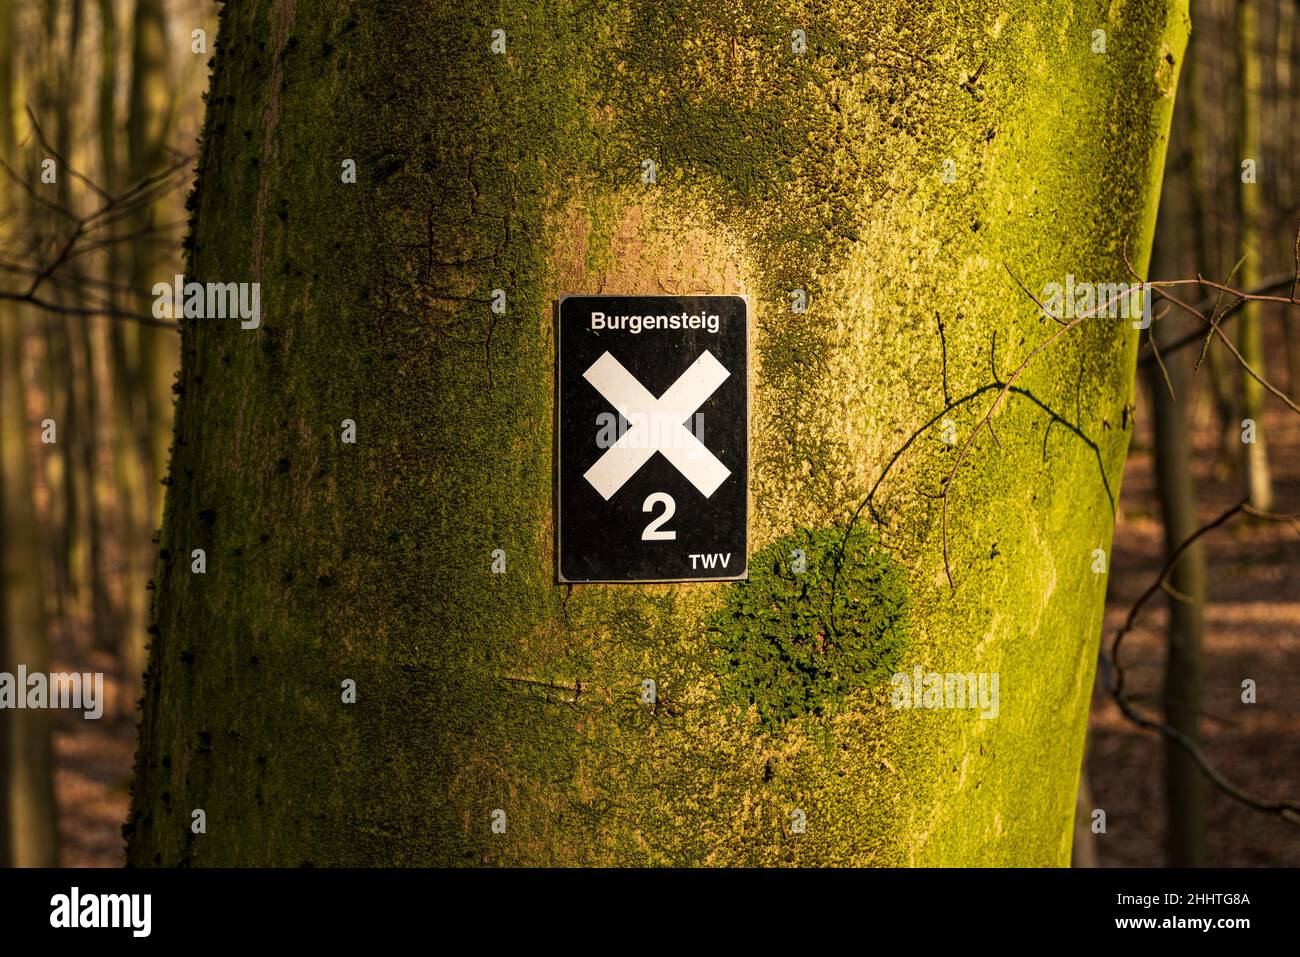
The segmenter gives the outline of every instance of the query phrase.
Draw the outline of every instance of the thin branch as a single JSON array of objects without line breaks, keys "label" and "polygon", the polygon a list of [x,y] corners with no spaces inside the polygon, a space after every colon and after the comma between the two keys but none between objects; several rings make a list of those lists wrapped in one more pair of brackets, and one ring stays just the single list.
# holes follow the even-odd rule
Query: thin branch
[{"label": "thin branch", "polygon": [[4,160],[0,158],[0,165],[13,181],[23,188],[30,198],[38,204],[73,222],[78,221],[79,217],[75,214],[61,205],[46,198],[37,193],[32,185],[24,178],[18,175]]},{"label": "thin branch", "polygon": [[989,426],[992,416],[1008,393],[1016,380],[1025,370],[1034,358],[1085,320],[1096,316],[1099,312],[1106,311],[1121,299],[1129,296],[1130,292],[1118,292],[1112,297],[1066,323],[1029,353],[1006,381],[986,413],[964,440],[954,464],[943,484],[941,529],[944,570],[951,590],[955,590],[955,583],[951,571],[949,552],[948,521],[948,509],[950,493],[955,478],[970,449],[975,438],[982,428]]},{"label": "thin branch", "polygon": [[178,325],[174,322],[149,315],[113,307],[90,307],[66,306],[48,301],[31,294],[11,292],[0,290],[0,300],[4,300],[27,304],[56,314],[89,317],[102,317],[132,321],[137,323],[161,328],[178,329]]},{"label": "thin branch", "polygon": [[1146,330],[1147,334],[1147,341],[1150,346],[1158,364],[1171,400],[1177,401],[1177,397],[1167,368],[1160,354],[1160,349],[1155,336],[1153,335],[1154,329],[1154,322],[1153,325]]},{"label": "thin branch", "polygon": [[[1161,287],[1163,283],[1148,283],[1158,294],[1199,318],[1210,326],[1211,334],[1216,335],[1232,354],[1244,371],[1254,379],[1265,389],[1283,402],[1286,406],[1300,415],[1300,407],[1283,392],[1260,375],[1245,359],[1236,346],[1213,321],[1193,306],[1167,293]],[[1290,302],[1279,297],[1253,297],[1261,301]],[[1188,281],[1170,281],[1168,285],[1180,285]]]},{"label": "thin branch", "polygon": [[[1221,321],[1221,316],[1219,311],[1223,296],[1224,290],[1220,289],[1211,314],[1211,333],[1207,333],[1202,346],[1201,353],[1193,367],[1193,371],[1198,371],[1205,360],[1213,337],[1213,333],[1217,332]],[[1244,254],[1236,263],[1224,283],[1231,282],[1245,262],[1246,258]],[[1199,271],[1197,278],[1201,278]]]},{"label": "thin branch", "polygon": [[26,113],[42,147],[57,161],[60,167],[75,178],[81,181],[96,193],[106,200],[112,200],[110,194],[78,171],[50,144],[31,107],[27,104]]},{"label": "thin branch", "polygon": [[[1276,290],[1285,289],[1293,283],[1293,278],[1290,274],[1276,276],[1266,280],[1252,290],[1246,293],[1223,312],[1219,320],[1220,325],[1230,321],[1245,304],[1256,296],[1266,294]],[[1194,330],[1171,343],[1165,343],[1162,352],[1166,356],[1203,340],[1203,333]],[[1213,308],[1214,302],[1208,298],[1196,305],[1198,309],[1203,311]],[[1149,356],[1139,360],[1139,366],[1147,366],[1154,362],[1154,358]]]},{"label": "thin branch", "polygon": [[1066,325],[1065,321],[1048,310],[1043,304],[1015,274],[1005,262],[1003,264],[1004,269],[1020,288],[1038,307],[1040,312],[1055,322],[1059,325]]},{"label": "thin branch", "polygon": [[[134,293],[134,288],[125,283],[116,282],[65,268],[61,274],[50,277],[48,281],[51,285],[75,288],[96,287],[128,295]],[[33,275],[38,271],[32,267],[0,260],[0,271],[26,276]]]},{"label": "thin branch", "polygon": [[1288,396],[1261,376],[1245,359],[1235,345],[1222,331],[1213,319],[1204,315],[1202,311],[1165,291],[1169,288],[1187,285],[1207,286],[1244,299],[1300,305],[1297,300],[1265,295],[1251,295],[1199,276],[1195,279],[1179,280],[1144,281],[1133,267],[1127,255],[1127,243],[1122,254],[1125,264],[1141,288],[1151,288],[1164,298],[1194,315],[1210,327],[1210,335],[1217,335],[1245,371],[1263,387],[1299,415],[1300,409]]},{"label": "thin branch", "polygon": [[955,591],[955,585],[951,572],[949,556],[948,531],[948,509],[949,495],[954,479],[970,448],[973,440],[980,430],[989,423],[993,414],[1010,390],[1011,386],[1035,357],[1083,321],[1088,316],[1080,316],[1060,328],[1031,351],[1007,380],[984,416],[967,436],[960,449],[955,463],[944,483],[942,494],[942,547],[945,571],[950,588]]},{"label": "thin branch", "polygon": [[[65,305],[50,301],[39,294],[44,284],[62,287],[79,282],[81,274],[73,270],[71,280],[58,276],[74,260],[123,242],[147,242],[174,228],[178,223],[150,224],[129,232],[112,234],[106,238],[85,242],[89,233],[109,227],[143,209],[161,194],[178,184],[171,181],[191,164],[192,156],[177,153],[171,165],[141,179],[117,195],[112,195],[70,166],[48,141],[32,110],[27,107],[28,116],[42,147],[57,160],[65,172],[84,183],[104,201],[87,215],[80,215],[45,198],[2,159],[0,165],[37,205],[54,212],[72,223],[72,230],[61,240],[56,233],[47,239],[31,234],[30,255],[35,262],[31,267],[20,263],[0,263],[4,271],[30,277],[24,292],[0,290],[0,299],[26,304],[56,314],[121,319],[161,328],[178,329],[177,322],[117,307],[113,303]],[[41,265],[42,254],[47,246],[53,251],[48,260]]]}]

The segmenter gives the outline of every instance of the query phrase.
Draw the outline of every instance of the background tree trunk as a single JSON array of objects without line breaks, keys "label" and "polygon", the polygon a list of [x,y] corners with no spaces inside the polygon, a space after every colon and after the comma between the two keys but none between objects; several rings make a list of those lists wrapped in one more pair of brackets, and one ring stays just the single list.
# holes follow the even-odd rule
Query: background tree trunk
[{"label": "background tree trunk", "polygon": [[[1193,453],[1190,428],[1192,351],[1184,349],[1163,354],[1164,373],[1154,364],[1146,367],[1146,379],[1152,407],[1156,481],[1163,523],[1165,560],[1200,527],[1193,484]],[[1168,580],[1176,595],[1168,595],[1167,652],[1163,691],[1165,721],[1194,740],[1199,740],[1205,595],[1204,557],[1199,542],[1185,552]],[[1165,737],[1166,852],[1169,866],[1190,867],[1206,865],[1205,812],[1205,782],[1195,762],[1178,746]],[[1173,279],[1189,275],[1186,266],[1190,219],[1183,182],[1187,167],[1181,113],[1174,120],[1175,133],[1161,201],[1151,271],[1152,279]],[[1158,346],[1168,346],[1192,329],[1187,315],[1174,309],[1149,330]]]},{"label": "background tree trunk", "polygon": [[[1,484],[4,526],[3,547],[4,633],[0,638],[4,655],[0,670],[16,675],[19,665],[25,665],[29,673],[48,672],[50,663],[39,565],[31,560],[38,545],[27,466],[26,430],[15,426],[26,423],[22,402],[20,367],[22,337],[11,306],[5,305],[0,313],[0,392],[0,411],[6,424],[0,444],[3,460]],[[58,862],[56,816],[51,743],[52,711],[5,709],[0,714],[6,741],[7,760],[3,782],[8,798],[10,861],[14,866],[55,866]]]},{"label": "background tree trunk", "polygon": [[[1276,118],[1275,136],[1278,147],[1279,209],[1275,218],[1277,225],[1278,261],[1294,268],[1297,228],[1300,224],[1300,209],[1288,208],[1293,202],[1297,180],[1294,158],[1300,149],[1300,136],[1296,132],[1297,115],[1294,79],[1297,33],[1300,23],[1295,3],[1282,2],[1278,4],[1277,52],[1273,59],[1275,88],[1272,103]],[[1284,310],[1279,310],[1279,323],[1282,329],[1287,371],[1288,395],[1300,394],[1300,334],[1294,327],[1294,323]]]},{"label": "background tree trunk", "polygon": [[[0,0],[0,150],[10,157],[14,142],[12,119],[15,70],[13,43],[15,12],[13,0]],[[20,413],[10,407],[9,391],[3,381],[15,367],[21,374],[21,360],[15,361],[10,354],[12,333],[4,331],[16,321],[16,308],[11,302],[0,303],[0,433],[7,435],[10,428],[16,431]],[[11,865],[10,788],[10,721],[4,720],[0,725],[0,790],[0,868]],[[7,551],[0,551],[0,571],[5,575],[0,582],[0,670],[11,661],[9,642],[11,602]],[[0,516],[7,518],[14,493],[14,478],[9,475],[9,456],[3,454],[8,442],[0,438]]]},{"label": "background tree trunk", "polygon": [[[174,105],[168,72],[169,53],[166,14],[163,0],[137,0],[133,24],[128,136],[128,167],[132,184],[158,174],[168,164],[167,141],[173,126]],[[144,414],[134,417],[139,429],[137,443],[144,453],[145,475],[124,474],[123,480],[144,493],[128,517],[137,536],[150,535],[162,512],[159,484],[166,470],[173,409],[172,386],[177,360],[177,347],[173,330],[138,327],[129,332],[138,378],[137,400],[144,405]],[[162,230],[165,205],[159,195],[156,202],[143,205],[131,219],[131,231],[150,234],[130,245],[130,283],[138,298],[135,305],[145,313],[152,310],[151,289],[155,283],[171,281],[170,275],[159,275],[156,268],[162,260],[153,234]],[[141,695],[146,657],[146,636],[140,627],[146,609],[130,603],[121,655],[127,702],[134,702]],[[145,543],[137,538],[134,547],[142,550]],[[140,602],[139,595],[128,597],[128,602]],[[124,347],[118,360],[125,358]]]},{"label": "background tree trunk", "polygon": [[[162,0],[137,0],[133,25],[128,137],[130,180],[134,184],[159,173],[166,166],[168,138],[173,125],[173,101],[168,72],[169,47],[165,6]],[[143,392],[148,410],[146,438],[151,458],[150,502],[157,506],[158,496],[154,482],[166,472],[169,432],[166,426],[172,415],[172,380],[176,362],[174,334],[169,330],[141,327],[138,331]],[[131,244],[131,286],[139,297],[138,306],[147,313],[153,305],[150,291],[155,283],[173,278],[155,274],[161,258],[152,237]],[[160,230],[163,203],[145,204],[132,219],[131,229],[136,232]],[[156,520],[157,508],[153,507],[151,521]]]},{"label": "background tree trunk", "polygon": [[[16,675],[19,664],[33,672],[49,670],[49,651],[40,563],[32,559],[39,553],[27,453],[33,426],[25,410],[23,363],[24,338],[18,308],[11,302],[0,303],[0,528],[0,671]],[[59,862],[51,744],[51,711],[0,709],[0,811],[5,819],[0,825],[0,864],[19,866],[54,866]],[[0,154],[11,158],[17,138],[10,105],[18,101],[11,35],[15,10],[10,0],[0,0]],[[9,222],[0,220],[0,238],[8,240]]]},{"label": "background tree trunk", "polygon": [[[1194,53],[1189,49],[1179,87],[1180,114],[1185,118],[1189,160],[1187,180],[1188,226],[1193,242],[1195,268],[1198,274],[1226,276],[1228,270],[1222,266],[1226,229],[1222,228],[1212,197],[1219,195],[1218,182],[1222,174],[1214,112],[1202,109],[1205,78],[1221,75],[1213,58],[1224,56],[1222,32],[1217,29],[1222,21],[1215,16],[1213,0],[1200,0],[1191,4],[1195,30]],[[1204,365],[1209,394],[1206,412],[1218,423],[1215,474],[1227,476],[1238,470],[1242,458],[1240,418],[1236,413],[1240,394],[1234,379],[1237,369],[1235,362],[1226,364],[1220,350],[1212,349],[1205,354]]]},{"label": "background tree trunk", "polygon": [[[1240,151],[1242,160],[1253,160],[1258,178],[1277,175],[1264,162],[1260,134],[1262,66],[1257,0],[1239,0],[1237,7],[1238,48],[1241,65]],[[1251,505],[1265,511],[1272,510],[1273,492],[1268,460],[1266,436],[1262,421],[1265,393],[1262,385],[1251,376],[1242,374],[1242,417],[1256,423],[1255,442],[1246,445],[1246,469],[1247,489]],[[1242,259],[1239,283],[1242,289],[1253,289],[1263,277],[1261,262],[1264,249],[1260,234],[1262,215],[1261,182],[1239,182],[1240,212],[1240,255]],[[1238,322],[1238,348],[1244,360],[1262,377],[1267,377],[1262,324],[1262,308],[1252,302],[1242,309]]]},{"label": "background tree trunk", "polygon": [[[262,327],[206,318],[187,322],[129,846],[134,864],[591,863],[1066,864],[1105,589],[1094,550],[1108,551],[1128,430],[1137,336],[1127,320],[1087,320],[1034,360],[953,481],[947,534],[955,592],[945,578],[938,494],[958,452],[939,438],[945,416],[965,439],[1028,351],[1058,330],[1013,282],[1125,281],[1124,250],[1144,269],[1160,185],[1167,126],[1188,26],[1184,4],[1142,0],[1108,23],[1105,4],[1064,23],[1055,2],[975,3],[957,13],[891,0],[819,8],[689,2],[675,10],[616,2],[500,13],[475,6],[403,3],[381,13],[333,1],[304,12],[283,0],[224,6],[189,240],[189,278],[262,283]],[[750,583],[558,587],[552,545],[552,304],[563,292],[746,293],[754,297]],[[817,640],[829,606],[873,614],[896,594],[859,575],[850,547],[880,551],[907,584],[908,619],[898,670],[999,674],[1000,712],[891,708],[888,680],[848,687],[843,701],[809,697],[806,712],[777,722],[762,685],[741,709],[723,692],[739,680],[722,646],[771,664],[773,682],[798,683],[748,609],[788,611],[792,642]],[[805,589],[782,570],[797,546],[811,547],[810,567],[845,571],[833,594]],[[917,434],[866,508],[862,503],[896,450]],[[191,549],[207,549],[208,574],[190,574]],[[790,312],[791,289],[809,292],[809,312]],[[357,445],[338,441],[343,418],[357,421]],[[507,314],[488,309],[492,289],[507,290]],[[641,183],[642,160],[657,162],[658,184]],[[645,678],[660,689],[655,708],[640,700]],[[359,182],[342,184],[340,162],[352,158]],[[507,53],[491,53],[492,30],[506,30]],[[358,683],[355,705],[339,699],[346,678]],[[195,808],[206,811],[207,834],[190,830]],[[806,30],[808,51],[791,51],[794,28]],[[490,571],[496,548],[509,557],[505,575]],[[1107,53],[1093,53],[1096,28],[1108,31]]]}]

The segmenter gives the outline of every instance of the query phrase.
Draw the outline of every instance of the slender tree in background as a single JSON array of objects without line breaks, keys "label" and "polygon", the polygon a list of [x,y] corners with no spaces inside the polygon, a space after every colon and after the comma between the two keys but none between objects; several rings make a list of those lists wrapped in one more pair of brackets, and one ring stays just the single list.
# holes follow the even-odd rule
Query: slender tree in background
[{"label": "slender tree in background", "polygon": [[[164,0],[136,0],[134,21],[128,123],[129,167],[132,183],[155,174],[167,164],[168,137],[173,126],[174,103],[168,74],[169,52]],[[171,384],[176,361],[176,341],[172,331],[138,328],[142,391],[147,407],[146,432],[150,453],[150,502],[155,501],[156,483],[165,472],[172,407]],[[158,276],[157,269],[164,259],[152,241],[137,241],[131,244],[131,286],[142,308],[152,308],[150,291],[156,281],[169,281],[171,276]],[[166,206],[160,202],[144,205],[132,221],[131,228],[136,234],[160,230]],[[157,507],[151,507],[150,521],[156,521]]]},{"label": "slender tree in background", "polygon": [[[103,495],[105,490],[99,467],[104,436],[93,343],[99,327],[80,315],[63,316],[58,329],[66,362],[66,376],[61,385],[76,412],[75,429],[69,429],[67,471],[81,507],[81,527],[73,530],[78,544],[76,555],[84,572],[77,577],[86,583],[89,601],[89,622],[91,634],[99,639],[112,630],[113,616],[109,601]],[[65,43],[59,62],[57,93],[54,99],[53,134],[59,155],[70,163],[79,151],[80,91],[82,84],[82,41],[85,30],[85,0],[68,0]],[[57,181],[56,197],[64,209],[75,209],[78,204],[74,196],[75,178],[65,170]],[[58,297],[66,306],[85,307],[88,291],[80,284],[71,284]]]},{"label": "slender tree in background", "polygon": [[[11,301],[0,303],[0,506],[3,531],[0,546],[0,670],[14,674],[22,664],[31,672],[48,671],[49,651],[40,563],[32,559],[41,552],[34,516],[28,452],[32,426],[25,411],[23,359],[25,337],[19,308]],[[59,862],[51,737],[51,711],[35,709],[0,709],[0,750],[5,760],[0,780],[4,790],[7,840],[7,863],[17,866],[52,866]],[[13,0],[0,0],[0,131],[0,152],[12,157],[17,138],[11,105],[20,101],[13,44],[9,42],[16,21]],[[8,247],[13,240],[11,219],[0,222],[0,246]]]},{"label": "slender tree in background", "polygon": [[[118,546],[123,579],[120,614],[111,633],[99,636],[112,646],[122,664],[125,702],[134,702],[138,697],[143,664],[147,610],[144,588],[153,520],[149,506],[151,490],[146,482],[154,444],[148,440],[148,404],[139,369],[140,331],[133,323],[111,322],[106,330],[111,388],[106,398],[111,409],[113,484],[121,534]],[[119,81],[120,42],[116,0],[100,0],[101,47],[97,113],[101,175],[106,191],[117,194],[129,172],[123,166],[127,152],[122,141],[115,94]],[[126,264],[134,261],[129,250],[120,250],[121,232],[119,221],[106,225],[108,243],[104,255],[108,282],[103,294],[108,305],[135,306],[133,298],[118,293]]]},{"label": "slender tree in background", "polygon": [[[1194,463],[1190,424],[1192,354],[1187,350],[1168,351],[1160,363],[1145,366],[1152,413],[1156,485],[1163,522],[1165,561],[1199,528],[1193,479]],[[1162,698],[1166,723],[1193,741],[1199,741],[1203,662],[1202,649],[1205,590],[1204,556],[1199,542],[1185,551],[1169,579],[1173,591],[1168,600],[1167,650]],[[1193,230],[1188,185],[1190,178],[1186,110],[1195,95],[1191,64],[1196,60],[1195,44],[1189,47],[1162,190],[1151,269],[1152,280],[1175,279],[1187,275],[1188,241]],[[1200,769],[1186,751],[1165,736],[1166,855],[1169,866],[1205,866],[1205,783]],[[1191,330],[1190,316],[1173,310],[1148,330],[1157,347],[1167,347]]]},{"label": "slender tree in background", "polygon": [[[69,441],[44,449],[43,461],[32,463],[53,492],[40,534],[50,543],[51,609],[55,620],[64,620],[75,612],[82,579],[76,561],[76,537],[81,518],[81,500]],[[38,320],[41,333],[40,353],[31,364],[49,416],[68,437],[79,434],[72,386],[68,384],[70,357],[65,316],[41,312]],[[23,79],[25,92],[19,101],[47,119],[55,114],[61,90],[62,67],[59,28],[62,22],[62,0],[45,0],[41,17],[36,18],[40,31],[27,34],[33,39],[28,48]],[[32,218],[32,244],[42,258],[55,255],[58,247],[57,231],[63,223],[49,207],[39,203]],[[39,183],[47,189],[52,185],[42,180],[45,160],[54,161],[42,145],[29,143],[24,167],[28,183]],[[59,171],[57,163],[52,172],[67,179],[67,169]]]},{"label": "slender tree in background", "polygon": [[[1128,320],[1052,321],[1016,285],[1127,279],[1123,254],[1145,269],[1187,22],[1185,4],[1143,0],[1109,23],[1105,4],[1063,25],[1055,2],[976,3],[959,13],[893,0],[803,8],[601,3],[504,14],[475,6],[406,3],[380,11],[332,1],[306,12],[283,0],[224,6],[195,196],[187,276],[261,283],[262,325],[188,319],[128,850],[133,863],[860,863],[1067,864],[1138,340]],[[564,291],[748,293],[754,300],[750,581],[728,585],[556,586],[551,541],[552,304]],[[890,679],[853,662],[1000,676],[1000,713],[892,707]],[[837,680],[813,686],[781,651],[824,655]],[[1047,341],[1004,397],[1000,387],[1035,348]],[[792,549],[808,551],[808,579],[790,571]],[[192,549],[207,551],[207,574],[191,573]],[[809,295],[808,312],[791,312],[792,289]],[[340,442],[342,420],[356,421],[357,443]],[[943,441],[946,417],[969,447]],[[507,312],[492,312],[493,289],[506,291]]]},{"label": "slender tree in background", "polygon": [[[1224,56],[1222,38],[1222,12],[1216,10],[1213,0],[1200,0],[1192,4],[1192,18],[1199,41],[1194,43],[1195,55],[1189,55],[1180,84],[1179,99],[1186,125],[1189,165],[1186,183],[1190,236],[1194,243],[1195,267],[1202,274],[1222,276],[1226,274],[1223,249],[1231,230],[1222,221],[1214,199],[1221,194],[1216,178],[1221,175],[1219,123],[1215,119],[1224,111],[1203,109],[1205,78],[1217,76],[1221,71],[1216,61]],[[1210,349],[1204,358],[1209,398],[1209,413],[1215,424],[1216,441],[1214,474],[1224,478],[1240,468],[1241,452],[1240,417],[1236,414],[1239,391],[1234,386],[1235,365],[1225,362],[1220,350]],[[1197,66],[1203,60],[1207,68]]]},{"label": "slender tree in background", "polygon": [[[1297,227],[1300,223],[1300,208],[1289,208],[1296,194],[1297,178],[1294,159],[1300,149],[1300,139],[1295,128],[1297,119],[1294,58],[1296,50],[1297,31],[1300,27],[1296,3],[1283,0],[1278,5],[1277,51],[1273,59],[1275,84],[1272,105],[1275,110],[1275,121],[1272,125],[1277,146],[1280,207],[1282,213],[1275,225],[1280,248],[1280,262],[1295,268]],[[1280,322],[1285,342],[1288,391],[1293,395],[1300,393],[1300,335],[1283,310]]]},{"label": "slender tree in background", "polygon": [[[132,340],[135,361],[128,361],[125,342],[118,343],[119,382],[128,367],[136,374],[124,380],[133,386],[131,400],[143,409],[133,417],[139,428],[138,443],[147,453],[144,476],[133,473],[129,464],[120,480],[133,494],[128,516],[133,538],[129,545],[133,570],[146,560],[142,536],[151,535],[160,513],[159,483],[165,471],[172,410],[172,379],[177,360],[175,333],[169,330],[140,327],[117,333]],[[167,164],[167,149],[175,105],[168,73],[169,56],[165,7],[162,0],[136,0],[133,26],[128,129],[128,166],[131,182],[140,182],[156,174]],[[144,604],[138,591],[127,596],[128,615],[121,654],[127,701],[135,701],[140,693],[145,662]],[[139,238],[130,245],[130,285],[142,310],[151,308],[149,293],[154,283],[171,279],[158,274],[158,267],[170,261],[150,238]],[[160,232],[168,207],[161,199],[142,206],[130,221],[130,230],[139,237]]]},{"label": "slender tree in background", "polygon": [[[133,487],[127,478],[133,459],[130,434],[124,437],[132,421],[130,399],[133,383],[124,339],[129,323],[111,322],[105,330],[102,323],[84,323],[99,348],[91,351],[108,359],[107,387],[98,390],[105,414],[101,416],[103,440],[108,443],[112,470],[103,482],[112,492],[109,501],[114,508],[113,523],[120,533],[116,546],[117,564],[127,583],[121,600],[122,608],[111,607],[111,621],[100,619],[96,634],[97,645],[121,653],[126,634],[131,634],[131,598],[138,589],[129,586],[139,580],[138,539],[133,519],[138,498],[142,491]],[[111,195],[117,191],[122,178],[119,159],[121,138],[117,124],[116,93],[118,82],[119,37],[115,0],[99,0],[99,72],[95,103],[99,152],[100,186]],[[105,283],[100,296],[111,306],[119,305],[115,284],[120,283],[122,258],[117,245],[120,237],[116,222],[106,226]]]},{"label": "slender tree in background", "polygon": [[[1260,88],[1262,81],[1258,0],[1239,0],[1237,7],[1238,48],[1241,68],[1239,124],[1241,160],[1254,166],[1256,176],[1247,176],[1244,169],[1238,188],[1240,207],[1240,285],[1246,289],[1254,288],[1263,277],[1261,262],[1264,249],[1260,232],[1263,212],[1257,175],[1275,175],[1271,170],[1259,168],[1263,160],[1259,125],[1261,114]],[[1246,446],[1247,487],[1251,505],[1265,511],[1272,510],[1273,494],[1263,420],[1265,389],[1252,376],[1242,375],[1242,418],[1255,422],[1254,441]],[[1248,303],[1238,320],[1238,347],[1244,360],[1262,377],[1266,374],[1261,306]]]},{"label": "slender tree in background", "polygon": [[[11,305],[0,306],[0,415],[5,423],[0,440],[0,502],[3,506],[3,623],[0,629],[0,648],[4,654],[0,670],[15,675],[22,664],[32,673],[49,670],[49,657],[39,564],[31,560],[39,551],[28,473],[25,420],[20,372],[23,337]],[[4,734],[6,763],[2,780],[7,796],[11,863],[18,866],[52,866],[57,864],[56,804],[54,798],[50,711],[40,709],[0,710],[0,732]]]},{"label": "slender tree in background", "polygon": [[[12,302],[0,302],[0,518],[7,519],[12,506],[15,476],[10,474],[10,455],[5,437],[11,429],[22,435],[16,424],[24,419],[10,404],[9,389],[5,384],[16,364],[21,372],[21,362],[15,363],[12,358],[18,354],[10,340],[18,338],[16,332],[5,332],[15,323],[17,308]],[[13,40],[15,29],[15,0],[0,0],[0,148],[8,157],[13,149],[14,133],[11,117],[14,98],[14,75]],[[11,728],[9,720],[0,720],[0,868],[11,864],[9,779],[10,745]],[[9,648],[10,612],[12,602],[8,547],[0,547],[0,669],[6,668],[12,660]],[[11,230],[0,230],[0,241],[9,242]]]}]

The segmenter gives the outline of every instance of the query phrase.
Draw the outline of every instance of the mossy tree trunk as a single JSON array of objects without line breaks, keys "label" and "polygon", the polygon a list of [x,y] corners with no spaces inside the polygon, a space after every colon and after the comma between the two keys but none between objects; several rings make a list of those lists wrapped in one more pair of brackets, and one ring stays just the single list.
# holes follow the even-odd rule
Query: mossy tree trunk
[{"label": "mossy tree trunk", "polygon": [[[1052,1],[978,2],[957,13],[906,2],[637,5],[614,1],[553,7],[401,4],[381,13],[347,4],[252,3],[224,7],[192,216],[189,279],[262,282],[262,327],[246,332],[234,320],[188,319],[128,853],[134,863],[585,863],[1068,864],[1072,815],[1106,584],[1095,551],[1108,552],[1129,427],[1137,334],[1124,319],[1085,320],[1029,366],[952,484],[948,534],[954,591],[945,578],[938,493],[963,441],[1026,353],[1058,330],[1013,283],[1124,282],[1124,249],[1144,269],[1188,19],[1183,2],[1081,3],[1065,18]],[[552,512],[553,303],[563,292],[744,293],[754,297],[750,583],[563,587],[554,582]],[[997,673],[998,717],[970,709],[893,708],[885,660],[900,672]],[[789,568],[794,547],[809,548],[806,580]],[[207,574],[191,573],[194,548],[207,550]],[[504,316],[488,307],[495,288],[508,292]],[[791,312],[793,289],[809,294],[808,312]],[[356,444],[340,441],[343,419],[357,423]],[[871,625],[889,608],[889,644]],[[645,159],[657,163],[657,183],[641,182]]]}]

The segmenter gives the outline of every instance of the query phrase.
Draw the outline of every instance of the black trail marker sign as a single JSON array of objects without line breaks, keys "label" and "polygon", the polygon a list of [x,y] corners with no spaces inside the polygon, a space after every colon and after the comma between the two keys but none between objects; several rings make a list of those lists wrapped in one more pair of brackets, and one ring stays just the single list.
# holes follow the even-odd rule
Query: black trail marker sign
[{"label": "black trail marker sign", "polygon": [[564,582],[636,582],[740,579],[747,577],[748,431],[748,303],[741,296],[566,296],[558,308],[557,393],[557,577]]}]

